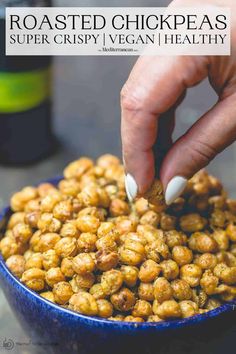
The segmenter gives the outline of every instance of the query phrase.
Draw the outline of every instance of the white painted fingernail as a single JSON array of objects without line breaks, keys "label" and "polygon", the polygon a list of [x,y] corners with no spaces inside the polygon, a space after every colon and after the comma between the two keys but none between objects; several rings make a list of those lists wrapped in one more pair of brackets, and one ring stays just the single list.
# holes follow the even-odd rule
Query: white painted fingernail
[{"label": "white painted fingernail", "polygon": [[135,198],[136,197],[138,192],[138,188],[137,184],[135,180],[131,174],[127,174],[125,177],[125,186],[127,195],[130,202],[132,202]]},{"label": "white painted fingernail", "polygon": [[177,198],[181,195],[185,188],[187,184],[187,179],[181,176],[174,176],[169,182],[166,189],[165,196],[165,200],[167,205],[169,205]]}]

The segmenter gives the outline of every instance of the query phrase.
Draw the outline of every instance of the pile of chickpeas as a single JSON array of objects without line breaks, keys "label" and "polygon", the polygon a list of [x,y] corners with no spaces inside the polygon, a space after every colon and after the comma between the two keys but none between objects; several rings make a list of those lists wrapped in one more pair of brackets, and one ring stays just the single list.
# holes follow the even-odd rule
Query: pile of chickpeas
[{"label": "pile of chickpeas", "polygon": [[69,309],[85,315],[101,317],[117,321],[142,322],[155,322],[192,316],[207,312],[236,297],[236,201],[229,199],[219,180],[202,170],[190,180],[182,196],[167,208],[160,193],[159,182],[145,195],[148,199],[140,198],[129,204],[125,191],[123,167],[117,157],[108,154],[102,156],[94,163],[91,159],[84,157],[69,164],[64,171],[64,177],[56,187],[49,183],[43,183],[36,187],[26,187],[12,196],[11,201],[12,214],[0,243],[0,250],[11,272],[27,286],[48,300]]}]

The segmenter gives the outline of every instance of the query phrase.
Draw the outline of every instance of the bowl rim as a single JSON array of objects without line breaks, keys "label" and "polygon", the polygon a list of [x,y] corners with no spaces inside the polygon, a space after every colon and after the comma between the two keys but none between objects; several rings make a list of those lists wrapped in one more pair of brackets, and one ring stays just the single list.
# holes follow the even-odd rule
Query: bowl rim
[{"label": "bowl rim", "polygon": [[[81,319],[84,321],[104,326],[105,325],[128,328],[134,328],[142,330],[150,328],[160,331],[171,328],[176,328],[183,327],[196,324],[201,323],[207,320],[215,318],[222,314],[232,311],[236,310],[236,299],[225,303],[215,309],[214,309],[202,314],[198,314],[190,317],[180,319],[156,322],[136,322],[114,321],[99,317],[95,317],[84,315],[69,309],[65,308],[46,299],[41,296],[29,288],[20,281],[20,279],[13,275],[7,266],[5,261],[0,252],[0,266],[3,270],[8,278],[25,292],[29,295],[51,307],[55,310],[73,317],[76,319]],[[0,223],[11,211],[10,205],[0,210]],[[38,183],[51,183],[56,186],[63,177],[59,176],[48,179]]]}]

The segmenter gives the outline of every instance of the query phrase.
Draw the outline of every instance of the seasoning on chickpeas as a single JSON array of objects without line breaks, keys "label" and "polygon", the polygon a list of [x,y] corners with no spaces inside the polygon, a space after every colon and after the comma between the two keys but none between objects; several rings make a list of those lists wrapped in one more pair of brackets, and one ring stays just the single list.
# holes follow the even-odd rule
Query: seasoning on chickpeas
[{"label": "seasoning on chickpeas", "polygon": [[165,203],[161,182],[157,178],[142,198],[137,198],[133,203],[129,202],[125,192],[124,169],[117,157],[107,154],[98,158],[96,163],[85,156],[69,164],[64,171],[64,178],[55,186],[49,183],[43,183],[36,187],[26,187],[12,196],[11,201],[12,212],[0,242],[0,251],[10,271],[32,290],[37,292],[44,298],[61,306],[85,315],[96,316],[114,321],[137,322],[157,322],[198,315],[216,308],[225,302],[236,299],[236,200],[228,199],[221,183],[214,177],[202,170],[190,179],[181,197],[176,199],[169,207]]}]

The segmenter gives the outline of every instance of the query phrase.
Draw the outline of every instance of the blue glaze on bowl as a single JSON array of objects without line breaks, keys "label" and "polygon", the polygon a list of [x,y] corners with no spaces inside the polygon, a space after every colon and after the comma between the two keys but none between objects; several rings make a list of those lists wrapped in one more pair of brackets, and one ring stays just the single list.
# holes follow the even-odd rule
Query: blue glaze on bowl
[{"label": "blue glaze on bowl", "polygon": [[[0,280],[3,291],[12,309],[31,339],[36,341],[40,340],[45,346],[45,353],[113,354],[131,352],[146,354],[167,353],[194,353],[205,352],[222,353],[234,338],[236,329],[235,316],[236,301],[225,304],[207,313],[179,320],[156,323],[138,323],[116,322],[98,318],[85,316],[56,305],[41,297],[21,283],[7,268],[3,259],[0,254]],[[0,229],[5,224],[10,214],[9,206],[0,213]],[[46,181],[57,185],[61,177]]]}]

